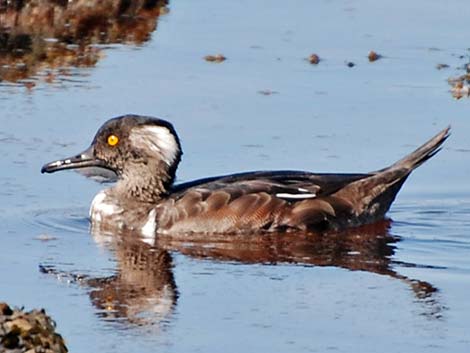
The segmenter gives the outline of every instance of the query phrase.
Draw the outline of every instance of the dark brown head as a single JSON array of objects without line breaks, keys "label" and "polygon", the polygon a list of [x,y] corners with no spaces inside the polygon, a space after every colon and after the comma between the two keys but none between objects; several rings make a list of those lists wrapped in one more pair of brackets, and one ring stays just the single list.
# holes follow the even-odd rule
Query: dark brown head
[{"label": "dark brown head", "polygon": [[118,181],[117,187],[128,196],[138,198],[143,201],[151,202],[167,192],[174,180],[176,169],[181,159],[182,152],[178,137],[172,125],[167,121],[152,117],[133,115],[126,115],[108,120],[97,132],[90,147],[83,152],[73,157],[52,162],[43,166],[41,172],[53,173],[60,170],[82,168],[102,168],[112,171],[117,175]]}]

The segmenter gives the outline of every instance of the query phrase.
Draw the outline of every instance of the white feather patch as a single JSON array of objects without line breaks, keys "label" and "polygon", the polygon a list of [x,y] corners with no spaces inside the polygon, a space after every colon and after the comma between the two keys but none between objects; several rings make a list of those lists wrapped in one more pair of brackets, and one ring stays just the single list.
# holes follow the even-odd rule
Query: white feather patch
[{"label": "white feather patch", "polygon": [[141,229],[141,234],[146,238],[152,240],[155,238],[156,226],[156,210],[152,209],[149,213],[147,221]]},{"label": "white feather patch", "polygon": [[309,199],[317,197],[315,196],[317,195],[312,193],[306,194],[296,194],[282,193],[278,193],[277,192],[276,197],[280,198],[289,199]]},{"label": "white feather patch", "polygon": [[167,165],[171,166],[174,162],[179,151],[178,144],[174,135],[166,127],[160,126],[144,126],[140,127],[137,127],[132,130],[129,138],[134,146],[145,151],[150,151],[158,155]]},{"label": "white feather patch", "polygon": [[121,211],[120,207],[116,205],[111,203],[107,203],[106,200],[107,196],[104,190],[98,193],[94,198],[91,204],[89,215],[92,221],[100,222],[103,216],[107,216],[115,214]]}]

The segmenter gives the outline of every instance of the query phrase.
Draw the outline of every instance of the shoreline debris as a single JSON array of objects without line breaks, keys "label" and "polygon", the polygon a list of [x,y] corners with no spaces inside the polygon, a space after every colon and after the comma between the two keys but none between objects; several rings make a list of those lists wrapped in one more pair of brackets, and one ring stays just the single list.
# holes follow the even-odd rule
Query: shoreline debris
[{"label": "shoreline debris", "polygon": [[12,308],[4,302],[0,302],[0,352],[5,353],[13,352],[17,353],[28,352],[61,353],[69,352],[61,335],[55,332],[56,324],[51,317],[47,315],[44,309],[34,309],[28,312],[18,308]]}]

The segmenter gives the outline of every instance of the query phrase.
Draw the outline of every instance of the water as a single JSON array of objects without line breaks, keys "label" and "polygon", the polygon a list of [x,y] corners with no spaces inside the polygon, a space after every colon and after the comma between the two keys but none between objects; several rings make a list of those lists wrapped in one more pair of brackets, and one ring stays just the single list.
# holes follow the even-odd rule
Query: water
[{"label": "water", "polygon": [[[110,34],[93,43],[92,61],[62,60],[52,68],[41,62],[29,76],[0,81],[0,147],[2,154],[0,179],[1,299],[28,308],[43,307],[55,318],[71,352],[237,351],[306,352],[310,351],[467,352],[470,345],[467,293],[470,289],[470,185],[469,99],[453,100],[447,78],[464,74],[462,67],[468,61],[467,26],[470,7],[465,1],[437,2],[300,1],[295,3],[257,1],[217,2],[171,1],[168,14],[145,13],[148,25],[142,30],[144,41]],[[185,153],[177,177],[182,181],[212,175],[258,169],[298,169],[322,172],[364,172],[384,167],[398,159],[450,123],[454,131],[441,153],[414,172],[405,184],[389,214],[394,222],[371,230],[328,240],[296,238],[225,241],[162,241],[160,250],[154,252],[143,244],[121,243],[106,235],[90,234],[87,213],[92,198],[102,186],[71,172],[45,176],[38,173],[43,163],[82,151],[105,119],[128,112],[161,116],[172,121],[180,135]],[[220,64],[205,62],[204,55],[223,53],[228,59]],[[369,64],[366,54],[373,49],[385,57]],[[317,67],[303,59],[316,52],[322,60]],[[436,70],[438,63],[451,65],[448,69]],[[352,61],[357,65],[349,69],[344,62]],[[267,96],[259,91],[278,92]]]}]

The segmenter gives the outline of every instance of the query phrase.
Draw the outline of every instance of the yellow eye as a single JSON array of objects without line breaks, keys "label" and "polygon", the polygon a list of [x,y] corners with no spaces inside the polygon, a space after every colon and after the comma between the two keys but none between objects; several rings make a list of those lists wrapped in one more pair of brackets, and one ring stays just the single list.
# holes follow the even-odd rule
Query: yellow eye
[{"label": "yellow eye", "polygon": [[114,146],[118,144],[119,140],[119,138],[115,135],[111,134],[113,135],[109,135],[107,141],[110,146]]}]

